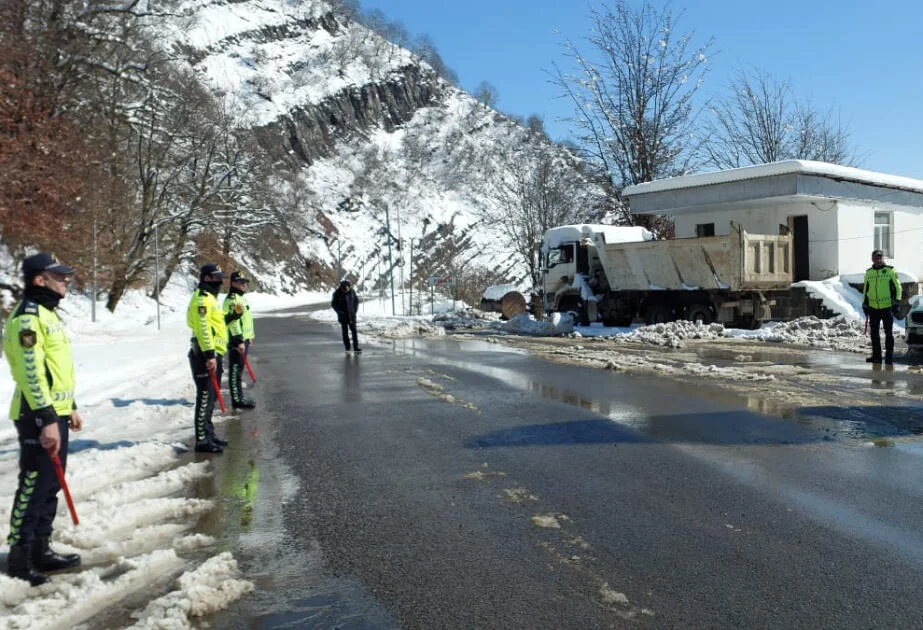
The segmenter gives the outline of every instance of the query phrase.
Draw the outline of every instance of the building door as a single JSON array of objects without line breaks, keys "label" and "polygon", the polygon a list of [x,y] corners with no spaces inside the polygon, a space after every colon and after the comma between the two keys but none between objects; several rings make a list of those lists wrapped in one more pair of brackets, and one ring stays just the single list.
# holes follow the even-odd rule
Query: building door
[{"label": "building door", "polygon": [[793,277],[795,282],[810,279],[809,252],[808,221],[808,215],[788,216],[789,227],[793,236]]}]

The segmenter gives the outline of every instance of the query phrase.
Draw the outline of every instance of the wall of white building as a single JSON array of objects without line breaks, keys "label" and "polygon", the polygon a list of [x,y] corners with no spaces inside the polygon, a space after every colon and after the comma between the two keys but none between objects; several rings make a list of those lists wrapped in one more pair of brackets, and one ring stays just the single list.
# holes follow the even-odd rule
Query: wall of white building
[{"label": "wall of white building", "polygon": [[[675,215],[676,238],[696,237],[696,224],[715,223],[715,235],[729,234],[731,221],[740,224],[748,233],[769,234],[780,234],[779,225],[788,225],[790,216],[808,215],[809,263],[809,275],[811,280],[822,280],[838,274],[841,262],[839,247],[838,203],[831,200],[822,202],[800,201],[754,208],[706,211]],[[873,230],[869,223],[868,234]]]}]

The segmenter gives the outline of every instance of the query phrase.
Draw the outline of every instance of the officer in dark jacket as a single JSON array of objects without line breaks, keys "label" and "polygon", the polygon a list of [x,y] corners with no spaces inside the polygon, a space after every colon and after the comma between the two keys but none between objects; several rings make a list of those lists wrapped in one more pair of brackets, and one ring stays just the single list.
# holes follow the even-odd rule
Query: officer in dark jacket
[{"label": "officer in dark jacket", "polygon": [[896,272],[892,266],[885,264],[882,250],[873,250],[872,255],[873,265],[866,271],[863,287],[863,310],[870,323],[872,355],[865,360],[871,363],[880,363],[882,360],[880,328],[883,323],[886,340],[884,359],[885,364],[893,363],[894,340],[893,335],[893,317],[899,317],[899,304],[902,294],[902,289]]},{"label": "officer in dark jacket", "polygon": [[[333,295],[331,305],[337,315],[342,331],[342,337],[346,352],[352,349],[357,353],[362,353],[358,341],[356,323],[356,317],[359,301],[358,297],[347,280],[343,280]],[[350,343],[350,332],[352,339],[352,347]]]}]

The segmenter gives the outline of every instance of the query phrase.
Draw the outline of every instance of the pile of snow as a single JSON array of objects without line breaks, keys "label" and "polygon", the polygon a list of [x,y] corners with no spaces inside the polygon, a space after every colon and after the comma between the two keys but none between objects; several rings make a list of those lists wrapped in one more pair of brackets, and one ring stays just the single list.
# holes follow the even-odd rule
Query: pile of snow
[{"label": "pile of snow", "polygon": [[526,312],[513,317],[508,321],[497,326],[501,330],[508,333],[535,336],[558,336],[570,334],[574,331],[574,320],[569,314],[553,313],[548,319],[539,322]]},{"label": "pile of snow", "polygon": [[[727,328],[721,324],[713,323],[707,325],[685,321],[680,321],[639,327],[627,332],[619,332],[609,337],[615,341],[629,343],[643,343],[664,347],[683,348],[686,340],[703,340],[729,338],[807,346],[844,351],[863,352],[869,348],[869,336],[864,327],[864,322],[849,316],[842,315],[828,319],[822,319],[812,316],[799,318],[789,322],[769,323],[755,331]],[[895,336],[900,336],[903,332],[895,325]],[[581,335],[579,331],[573,334]]]},{"label": "pile of snow", "polygon": [[508,293],[511,292],[519,291],[517,285],[513,284],[502,284],[498,285],[493,285],[487,288],[482,295],[482,299],[486,300],[499,301]]},{"label": "pile of snow", "polygon": [[[734,336],[765,341],[857,352],[864,352],[870,345],[869,336],[865,329],[865,322],[846,315],[842,315],[829,319],[821,319],[812,316],[800,318],[792,321],[767,325],[759,330],[746,333],[739,331]],[[901,336],[901,329],[895,325],[895,336]]]},{"label": "pile of snow", "polygon": [[727,336],[727,329],[721,324],[714,323],[706,325],[696,322],[681,320],[672,322],[640,327],[628,333],[619,335],[614,338],[619,341],[647,343],[654,345],[681,348],[685,339],[717,339]]}]

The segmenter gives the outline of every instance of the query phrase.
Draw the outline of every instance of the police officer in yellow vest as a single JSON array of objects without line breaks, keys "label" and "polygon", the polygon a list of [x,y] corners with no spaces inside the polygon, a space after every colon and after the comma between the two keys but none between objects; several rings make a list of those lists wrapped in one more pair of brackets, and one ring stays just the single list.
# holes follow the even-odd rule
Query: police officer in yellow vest
[{"label": "police officer in yellow vest", "polygon": [[881,343],[879,331],[883,323],[886,341],[884,359],[885,364],[892,364],[894,343],[893,332],[893,317],[899,317],[899,302],[903,292],[896,272],[892,266],[885,264],[882,249],[872,251],[872,266],[866,271],[863,288],[863,310],[870,323],[872,350],[872,356],[865,360],[871,363],[878,363],[882,361]]},{"label": "police officer in yellow vest", "polygon": [[34,587],[50,580],[40,572],[80,566],[80,556],[76,554],[60,555],[50,549],[49,542],[57,509],[57,495],[60,487],[51,459],[52,455],[59,455],[62,465],[66,467],[69,430],[79,431],[83,425],[74,399],[75,373],[69,342],[62,322],[55,310],[66,291],[74,270],[56,260],[50,253],[42,252],[24,259],[22,269],[25,289],[22,301],[12,311],[4,331],[3,347],[15,384],[10,416],[16,424],[20,449],[18,486],[14,496],[7,542],[10,546],[7,572],[10,576],[29,581]]},{"label": "police officer in yellow vest", "polygon": [[231,274],[229,291],[223,302],[223,310],[230,337],[228,352],[229,378],[229,387],[233,408],[253,409],[256,404],[251,400],[244,397],[241,383],[244,366],[244,359],[255,336],[254,331],[253,319],[248,302],[244,296],[250,280],[236,271]]},{"label": "police officer in yellow vest", "polygon": [[215,435],[212,418],[217,394],[213,385],[210,372],[214,372],[216,381],[220,386],[227,341],[227,330],[223,312],[217,299],[225,275],[216,264],[210,263],[200,267],[200,282],[191,299],[187,311],[187,324],[192,331],[191,348],[188,355],[196,390],[196,397],[194,414],[195,448],[196,452],[220,453],[228,443]]}]

